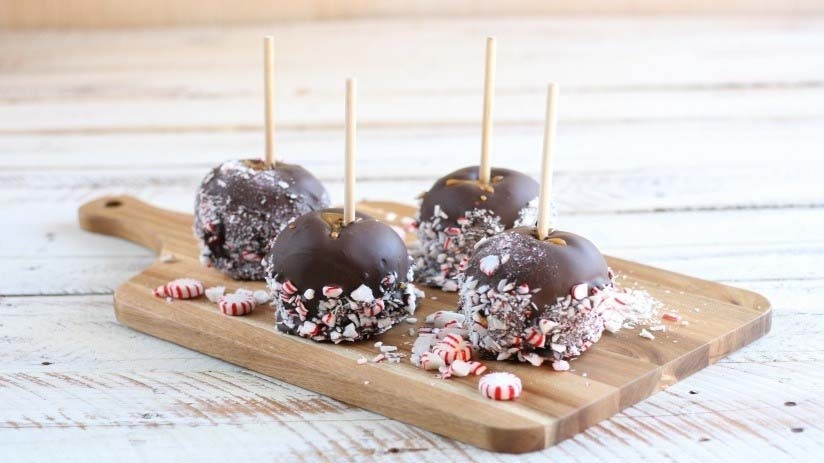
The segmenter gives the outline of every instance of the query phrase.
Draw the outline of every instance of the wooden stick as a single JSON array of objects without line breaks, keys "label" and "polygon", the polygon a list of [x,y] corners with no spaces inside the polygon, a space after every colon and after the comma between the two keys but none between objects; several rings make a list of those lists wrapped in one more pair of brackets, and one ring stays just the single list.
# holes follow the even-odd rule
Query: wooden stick
[{"label": "wooden stick", "polygon": [[486,47],[485,79],[484,90],[483,116],[481,156],[479,171],[479,179],[483,184],[488,184],[491,179],[491,159],[490,147],[492,132],[492,113],[494,105],[495,72],[496,64],[496,43],[494,37],[488,37]]},{"label": "wooden stick", "polygon": [[268,166],[274,167],[275,163],[274,150],[274,44],[272,36],[264,36],[264,76],[265,98],[265,134],[266,144],[265,159]]},{"label": "wooden stick", "polygon": [[357,82],[353,77],[346,80],[346,135],[345,158],[345,190],[344,213],[344,226],[355,221],[355,162],[356,140],[356,104]]},{"label": "wooden stick", "polygon": [[538,238],[542,240],[546,238],[550,231],[549,225],[551,209],[552,165],[556,134],[556,110],[559,87],[556,83],[550,83],[548,88],[544,140],[541,176],[541,184],[539,204],[539,212],[537,228]]}]

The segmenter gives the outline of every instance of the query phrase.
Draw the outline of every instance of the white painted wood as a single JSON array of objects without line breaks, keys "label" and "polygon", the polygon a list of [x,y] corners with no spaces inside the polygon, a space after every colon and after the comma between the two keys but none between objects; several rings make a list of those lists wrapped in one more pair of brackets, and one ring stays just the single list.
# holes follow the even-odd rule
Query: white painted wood
[{"label": "white painted wood", "polygon": [[[298,461],[807,461],[824,451],[822,349],[824,223],[821,149],[824,132],[820,50],[824,21],[818,18],[632,19],[540,19],[331,22],[211,29],[12,33],[0,30],[0,417],[0,453],[2,461],[222,461],[238,459]],[[210,167],[225,158],[262,155],[258,39],[273,32],[279,41],[279,149],[287,160],[298,160],[325,180],[336,202],[343,200],[338,158],[343,149],[340,80],[353,73],[362,79],[359,178],[360,196],[408,201],[442,174],[477,161],[483,36],[494,34],[500,39],[495,145],[496,163],[538,174],[544,85],[549,78],[565,85],[554,186],[561,212],[561,227],[580,232],[614,255],[763,292],[774,304],[773,330],[767,337],[605,422],[547,451],[516,457],[483,452],[134,332],[114,322],[110,290],[154,259],[150,252],[128,243],[79,231],[75,217],[77,205],[103,194],[126,193],[179,210],[190,210],[195,186]]]},{"label": "white painted wood", "polygon": [[[300,452],[315,452],[313,445],[329,451],[329,441],[319,436],[345,436],[347,444],[337,451],[386,451],[391,448],[419,448],[423,458],[438,458],[439,450],[468,452],[467,458],[483,460],[493,456],[351,407],[140,334],[116,324],[104,297],[41,298],[34,306],[24,298],[9,298],[3,302],[3,333],[15,333],[25,326],[38,327],[33,336],[0,337],[13,350],[1,353],[0,396],[6,405],[0,431],[0,443],[13,433],[45,429],[45,435],[72,438],[72,430],[83,429],[103,438],[103,444],[83,439],[92,450],[103,451],[112,424],[150,435],[158,427],[173,435],[187,428],[204,428],[219,438],[218,443],[226,450],[243,441],[264,431],[254,426],[268,423],[272,436],[257,443],[271,452],[283,451],[283,445]],[[772,354],[766,359],[737,354],[705,370],[583,434],[552,449],[526,457],[564,455],[578,462],[590,453],[578,454],[582,445],[597,453],[607,450],[607,462],[628,452],[646,456],[675,447],[691,456],[697,441],[709,437],[706,447],[751,455],[752,449],[729,449],[729,443],[741,438],[741,431],[753,438],[756,451],[793,451],[783,433],[792,433],[789,427],[801,427],[813,438],[822,431],[816,422],[804,422],[802,416],[822,411],[822,351],[809,349],[810,338],[788,346],[781,331],[797,334],[791,326],[806,326],[813,337],[821,330],[822,317],[798,314],[784,306],[784,296],[792,300],[793,284],[774,300],[779,317],[774,332],[754,345]],[[100,340],[95,351],[82,353],[90,336]],[[748,394],[729,394],[740,387],[742,377],[748,378]],[[156,359],[156,368],[147,369],[146,355]],[[313,438],[303,434],[311,428],[323,433]],[[824,307],[819,302],[813,308],[820,314]],[[380,433],[386,428],[395,430],[387,436]],[[58,326],[63,336],[51,335]],[[60,445],[53,442],[46,448],[57,449]],[[38,323],[26,322],[26,318],[40,319]],[[796,407],[783,405],[794,400]],[[378,441],[363,440],[370,435]],[[639,442],[628,447],[627,440]]]}]

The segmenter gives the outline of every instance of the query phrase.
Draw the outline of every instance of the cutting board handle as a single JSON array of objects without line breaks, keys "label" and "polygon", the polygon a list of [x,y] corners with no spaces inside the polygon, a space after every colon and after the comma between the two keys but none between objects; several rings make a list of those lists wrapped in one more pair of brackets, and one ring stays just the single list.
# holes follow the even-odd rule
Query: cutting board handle
[{"label": "cutting board handle", "polygon": [[87,231],[119,237],[151,249],[158,253],[173,242],[184,243],[193,243],[191,215],[170,211],[152,206],[131,196],[107,196],[86,203],[78,210],[78,218],[80,226]]}]

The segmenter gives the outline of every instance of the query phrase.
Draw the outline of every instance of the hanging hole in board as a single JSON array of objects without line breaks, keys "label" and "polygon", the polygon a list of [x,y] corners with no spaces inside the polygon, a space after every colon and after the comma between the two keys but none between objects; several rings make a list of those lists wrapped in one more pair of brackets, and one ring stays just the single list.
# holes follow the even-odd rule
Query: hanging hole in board
[{"label": "hanging hole in board", "polygon": [[114,199],[116,200],[109,200],[104,203],[104,207],[109,208],[113,208],[118,207],[122,205],[122,201]]}]

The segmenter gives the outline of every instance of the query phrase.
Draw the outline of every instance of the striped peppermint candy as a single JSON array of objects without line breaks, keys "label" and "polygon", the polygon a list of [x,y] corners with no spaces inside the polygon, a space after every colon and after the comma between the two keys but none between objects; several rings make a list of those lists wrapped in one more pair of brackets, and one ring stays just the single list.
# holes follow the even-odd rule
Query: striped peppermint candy
[{"label": "striped peppermint candy", "polygon": [[477,376],[482,374],[486,372],[487,368],[483,363],[476,361],[471,361],[467,363],[470,365],[470,373]]},{"label": "striped peppermint candy", "polygon": [[490,373],[481,377],[478,388],[482,395],[490,399],[499,400],[512,400],[517,398],[521,395],[522,389],[522,384],[520,379],[513,374],[504,372],[497,372],[495,373]]},{"label": "striped peppermint candy", "polygon": [[204,287],[201,281],[190,278],[181,278],[169,282],[165,285],[157,288],[153,291],[153,294],[158,297],[170,297],[178,299],[187,299],[197,297],[204,294]]},{"label": "striped peppermint candy", "polygon": [[334,285],[323,286],[322,291],[323,295],[328,298],[338,298],[342,294],[343,290],[340,286]]},{"label": "striped peppermint candy", "polygon": [[256,301],[253,295],[241,293],[234,293],[226,295],[220,297],[218,304],[220,309],[223,314],[233,316],[239,316],[246,315],[252,312],[256,305]]},{"label": "striped peppermint candy", "polygon": [[533,327],[528,329],[525,335],[526,342],[536,347],[541,348],[545,347],[546,335],[539,328]]},{"label": "striped peppermint candy", "polygon": [[281,288],[282,292],[290,296],[296,294],[298,290],[296,286],[291,282],[291,281],[287,280],[282,284]]}]

